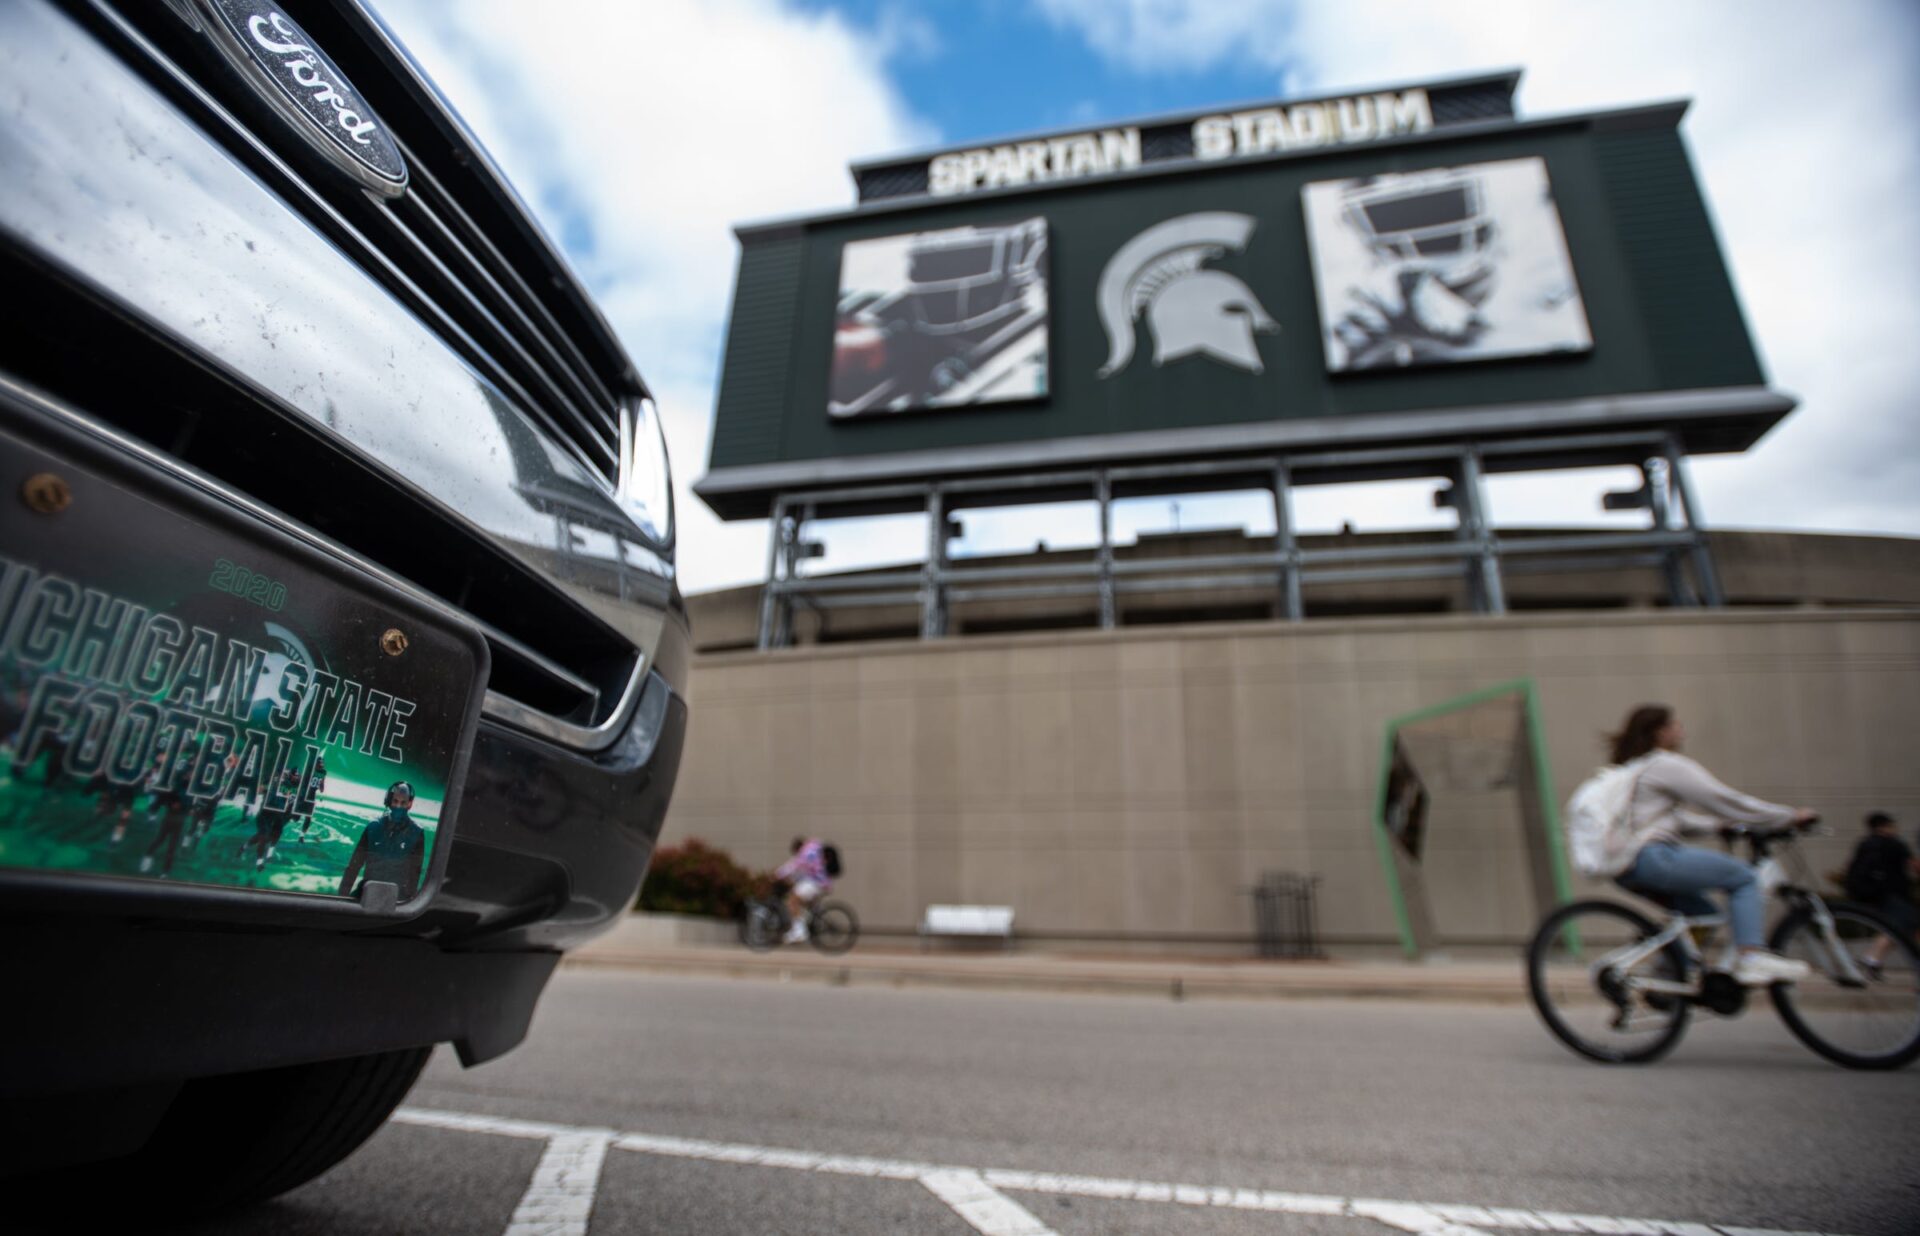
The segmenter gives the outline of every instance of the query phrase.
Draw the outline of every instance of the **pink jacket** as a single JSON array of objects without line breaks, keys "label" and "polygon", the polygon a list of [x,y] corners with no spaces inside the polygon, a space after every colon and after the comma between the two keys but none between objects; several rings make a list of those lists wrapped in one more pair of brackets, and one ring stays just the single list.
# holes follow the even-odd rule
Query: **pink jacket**
[{"label": "pink jacket", "polygon": [[809,880],[824,887],[832,883],[827,872],[822,843],[816,839],[808,839],[799,850],[776,870],[775,874],[778,879],[796,881],[802,879]]}]

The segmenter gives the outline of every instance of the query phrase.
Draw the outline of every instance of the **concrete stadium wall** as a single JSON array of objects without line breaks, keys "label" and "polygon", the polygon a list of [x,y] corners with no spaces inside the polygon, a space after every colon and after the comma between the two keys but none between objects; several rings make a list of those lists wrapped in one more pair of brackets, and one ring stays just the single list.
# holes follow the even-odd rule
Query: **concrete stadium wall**
[{"label": "concrete stadium wall", "polygon": [[[1591,613],[1234,624],[812,647],[773,653],[704,654],[694,665],[690,740],[663,841],[702,837],[755,868],[775,865],[796,832],[835,839],[850,869],[839,889],[873,930],[910,932],[930,902],[1012,904],[1020,934],[1245,948],[1254,928],[1247,889],[1268,869],[1321,876],[1320,924],[1330,943],[1351,949],[1394,945],[1395,917],[1371,827],[1383,729],[1389,719],[1513,678],[1537,683],[1557,803],[1600,762],[1599,736],[1638,702],[1670,702],[1688,727],[1688,750],[1730,783],[1768,799],[1823,810],[1838,834],[1806,847],[1821,872],[1841,865],[1869,808],[1892,810],[1909,833],[1920,820],[1920,615],[1881,611],[1738,610]],[[1524,848],[1508,829],[1433,833],[1430,871],[1451,873],[1438,899],[1478,909],[1450,934],[1453,944],[1508,947],[1525,939],[1535,919]]]}]

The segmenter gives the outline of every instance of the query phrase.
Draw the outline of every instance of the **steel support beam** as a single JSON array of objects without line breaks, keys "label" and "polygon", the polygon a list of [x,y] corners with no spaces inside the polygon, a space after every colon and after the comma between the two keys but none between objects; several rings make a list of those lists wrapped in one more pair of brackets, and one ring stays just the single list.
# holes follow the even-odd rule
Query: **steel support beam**
[{"label": "steel support beam", "polygon": [[992,585],[952,589],[951,598],[957,602],[1003,600],[1023,600],[1083,598],[1093,594],[1096,590],[1092,580],[1075,585],[1070,583],[1021,585],[1012,584]]},{"label": "steel support beam", "polygon": [[1112,485],[1110,475],[1104,469],[1095,476],[1095,490],[1098,507],[1099,541],[1096,553],[1099,625],[1104,630],[1113,629],[1117,624],[1112,545]]},{"label": "steel support beam", "polygon": [[934,639],[945,635],[947,630],[946,594],[942,574],[945,564],[947,538],[946,511],[942,489],[936,485],[929,489],[927,497],[928,534],[927,555],[923,572],[921,638]]},{"label": "steel support beam", "polygon": [[1385,582],[1430,579],[1459,579],[1460,568],[1454,563],[1438,564],[1407,564],[1390,566],[1314,568],[1310,566],[1302,572],[1303,585],[1338,583]]},{"label": "steel support beam", "polygon": [[1626,549],[1685,548],[1692,543],[1687,534],[1679,532],[1647,531],[1627,533],[1574,534],[1510,539],[1493,538],[1502,559],[1536,553],[1601,552]]},{"label": "steel support beam", "polygon": [[1688,529],[1694,534],[1690,553],[1695,579],[1703,604],[1710,608],[1723,608],[1725,601],[1711,552],[1697,497],[1693,489],[1678,438],[1670,435],[1663,444],[1663,456]]},{"label": "steel support beam", "polygon": [[812,602],[801,590],[801,563],[804,557],[805,532],[816,520],[816,506],[811,500],[802,505],[798,516],[789,520],[789,534],[785,543],[786,561],[784,571],[785,578],[793,584],[793,593],[783,598],[777,613],[776,641],[779,647],[794,645],[794,602],[796,597]]},{"label": "steel support beam", "polygon": [[771,511],[769,521],[769,542],[766,579],[762,591],[757,642],[759,650],[766,651],[778,646],[775,642],[776,623],[776,607],[787,603],[781,593],[780,565],[783,559],[783,539],[787,534],[786,502],[776,498]]},{"label": "steel support beam", "polygon": [[916,588],[911,590],[863,593],[831,594],[809,598],[810,607],[821,610],[875,608],[884,607],[920,607],[922,603],[922,591]]},{"label": "steel support beam", "polygon": [[1542,574],[1659,568],[1673,556],[1670,550],[1654,553],[1564,557],[1519,558],[1503,562],[1504,575]]},{"label": "steel support beam", "polygon": [[1506,610],[1498,553],[1487,519],[1482,465],[1479,450],[1471,446],[1460,452],[1456,499],[1459,513],[1462,538],[1477,547],[1476,557],[1470,568],[1470,591],[1480,612],[1503,614]]},{"label": "steel support beam", "polygon": [[1031,580],[1073,579],[1082,578],[1090,580],[1098,575],[1098,564],[1092,561],[1060,563],[1026,567],[948,567],[942,577],[949,583],[980,583]]},{"label": "steel support beam", "polygon": [[1291,505],[1292,489],[1290,468],[1284,460],[1275,460],[1272,465],[1272,484],[1275,520],[1275,554],[1281,597],[1281,615],[1290,622],[1303,621],[1304,611],[1301,591],[1299,550],[1294,531]]},{"label": "steel support beam", "polygon": [[802,594],[867,591],[889,585],[904,585],[918,589],[926,577],[925,570],[864,573],[826,576],[815,578],[794,578],[778,580],[774,586],[776,591],[791,595]]},{"label": "steel support beam", "polygon": [[[1662,455],[1642,462],[1641,469],[1655,531],[1672,534],[1677,526],[1674,517],[1670,467]],[[1662,554],[1661,567],[1666,583],[1670,605],[1676,608],[1692,607],[1698,604],[1697,595],[1689,585],[1683,563],[1687,546],[1672,548]]]}]

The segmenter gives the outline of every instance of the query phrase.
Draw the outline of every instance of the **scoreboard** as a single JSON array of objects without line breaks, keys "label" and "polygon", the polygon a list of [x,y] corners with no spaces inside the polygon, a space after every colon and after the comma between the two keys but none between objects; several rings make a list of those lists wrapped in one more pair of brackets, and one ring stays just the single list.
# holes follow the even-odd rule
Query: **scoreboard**
[{"label": "scoreboard", "polygon": [[1688,451],[1744,450],[1794,406],[1767,385],[1679,130],[1684,102],[1531,120],[1514,117],[1515,72],[1023,137],[854,166],[860,204],[846,211],[736,228],[741,248],[708,473],[694,488],[724,518],[765,517],[774,495],[824,487],[1030,472],[1042,468],[1659,427],[1679,435]]}]

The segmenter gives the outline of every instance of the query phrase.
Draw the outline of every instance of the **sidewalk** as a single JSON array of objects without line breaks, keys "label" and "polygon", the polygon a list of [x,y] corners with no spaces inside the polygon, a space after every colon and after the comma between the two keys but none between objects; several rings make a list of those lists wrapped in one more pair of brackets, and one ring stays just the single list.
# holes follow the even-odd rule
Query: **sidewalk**
[{"label": "sidewalk", "polygon": [[641,923],[626,924],[567,956],[563,964],[576,967],[607,967],[656,973],[852,985],[929,986],[982,989],[1143,995],[1164,998],[1370,998],[1515,1003],[1527,1000],[1521,960],[1414,963],[1387,961],[1270,961],[1180,957],[1114,957],[1064,953],[994,952],[944,943],[926,952],[892,943],[861,944],[844,956],[829,957],[801,944],[761,955],[716,937],[710,942],[675,942]]}]

